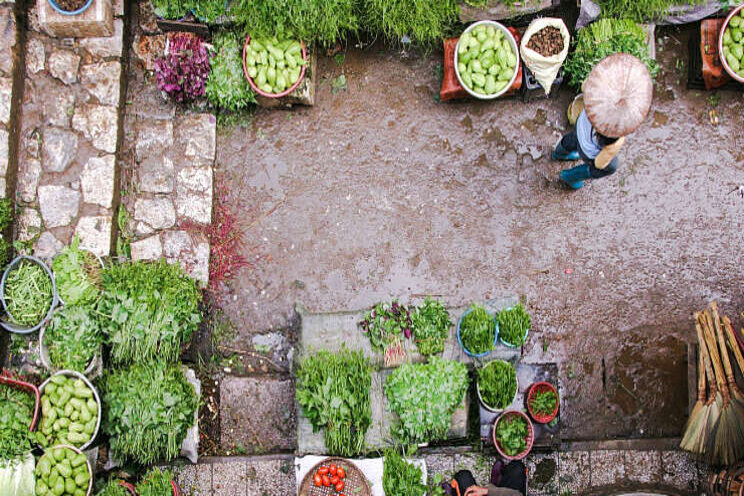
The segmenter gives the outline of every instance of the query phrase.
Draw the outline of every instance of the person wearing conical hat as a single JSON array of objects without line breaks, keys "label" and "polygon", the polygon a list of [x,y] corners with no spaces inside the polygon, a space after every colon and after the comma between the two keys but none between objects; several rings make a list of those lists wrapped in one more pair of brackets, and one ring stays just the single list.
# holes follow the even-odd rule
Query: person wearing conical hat
[{"label": "person wearing conical hat", "polygon": [[584,109],[579,116],[574,129],[562,137],[555,147],[552,156],[553,160],[572,161],[583,160],[582,164],[572,168],[563,170],[559,178],[574,190],[581,188],[585,180],[600,178],[613,174],[617,169],[619,164],[617,156],[625,141],[625,137],[640,127],[649,113],[653,95],[653,84],[646,66],[636,57],[622,52],[607,57],[596,65],[583,85],[584,99]]}]

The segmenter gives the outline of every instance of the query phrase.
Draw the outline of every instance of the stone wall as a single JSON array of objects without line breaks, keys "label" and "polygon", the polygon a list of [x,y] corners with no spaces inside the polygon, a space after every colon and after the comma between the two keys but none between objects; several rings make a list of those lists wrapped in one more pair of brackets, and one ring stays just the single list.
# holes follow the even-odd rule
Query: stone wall
[{"label": "stone wall", "polygon": [[19,36],[14,9],[15,5],[13,1],[0,1],[0,197],[5,198],[8,194],[8,176],[14,173],[16,166],[11,164],[12,158],[13,139],[11,135],[11,127],[13,96],[13,77],[17,62],[16,49],[19,41]]}]

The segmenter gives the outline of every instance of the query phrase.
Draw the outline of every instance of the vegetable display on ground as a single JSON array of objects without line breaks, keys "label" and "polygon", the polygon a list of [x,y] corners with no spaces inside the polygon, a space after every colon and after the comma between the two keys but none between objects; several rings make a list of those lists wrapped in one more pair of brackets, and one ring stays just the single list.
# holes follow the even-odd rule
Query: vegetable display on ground
[{"label": "vegetable display on ground", "polygon": [[406,460],[398,450],[390,450],[385,452],[384,458],[383,483],[384,492],[386,496],[424,496],[427,491],[427,486],[422,483],[422,472],[421,468]]},{"label": "vegetable display on ground", "polygon": [[384,387],[391,411],[397,414],[398,422],[392,428],[394,437],[407,444],[434,441],[444,439],[451,425],[452,415],[462,402],[468,387],[468,372],[465,364],[432,356],[427,364],[405,364],[397,368],[387,379]]},{"label": "vegetable display on ground", "polygon": [[111,346],[111,360],[116,365],[157,361],[174,362],[178,360],[182,344],[188,342],[201,321],[201,314],[198,307],[201,295],[196,282],[187,275],[179,265],[167,263],[162,260],[154,263],[138,262],[114,265],[103,271],[104,292],[98,306],[98,311],[107,323],[104,331]]},{"label": "vegetable display on ground", "polygon": [[405,37],[415,44],[427,46],[441,40],[452,26],[458,22],[459,10],[459,3],[455,0],[358,0],[359,5],[363,12],[361,16],[363,25],[366,29],[383,34],[386,38],[394,43],[401,43]]},{"label": "vegetable display on ground", "polygon": [[30,430],[33,419],[35,404],[35,398],[28,393],[0,383],[0,465],[7,461],[15,459],[33,450],[32,437]]},{"label": "vegetable display on ground", "polygon": [[99,409],[92,390],[79,378],[59,374],[51,377],[50,382],[45,385],[41,398],[41,406],[42,416],[38,431],[36,435],[37,441],[43,448],[60,444],[68,444],[79,448],[89,442],[94,435],[98,422]]},{"label": "vegetable display on ground", "polygon": [[516,307],[503,310],[497,313],[496,318],[499,330],[499,338],[506,343],[517,347],[523,345],[526,339],[526,336],[531,324],[531,318],[520,302]]},{"label": "vegetable display on ground", "polygon": [[644,22],[653,21],[662,17],[670,12],[671,7],[678,5],[696,5],[704,3],[707,0],[598,0],[601,10],[602,17],[615,18],[628,18],[638,22]]},{"label": "vegetable display on ground", "polygon": [[121,486],[118,479],[115,478],[108,481],[96,494],[96,496],[131,496],[127,489]]},{"label": "vegetable display on ground", "polygon": [[52,280],[42,266],[30,260],[21,259],[8,274],[5,283],[4,296],[8,312],[13,323],[25,327],[33,327],[40,323],[48,313],[53,301],[53,293]]},{"label": "vegetable display on ground", "polygon": [[336,492],[341,493],[346,488],[346,473],[344,467],[336,466],[333,462],[328,465],[319,467],[313,477],[313,482],[316,487],[328,487],[333,488]]},{"label": "vegetable display on ground", "polygon": [[460,340],[464,348],[473,354],[481,354],[492,350],[494,344],[496,328],[494,319],[483,306],[477,304],[473,304],[469,313],[463,317],[460,326]]},{"label": "vegetable display on ground", "polygon": [[515,416],[508,416],[499,420],[497,427],[496,438],[502,450],[509,456],[515,456],[524,452],[527,447],[527,443],[526,439],[529,433],[527,421],[521,416],[513,415]]},{"label": "vegetable display on ground", "polygon": [[449,336],[452,323],[446,309],[442,303],[427,297],[423,304],[417,307],[411,315],[411,322],[415,341],[419,352],[423,355],[432,355],[441,353],[444,349],[444,343]]},{"label": "vegetable display on ground", "polygon": [[486,96],[498,93],[507,87],[517,69],[517,56],[509,40],[502,31],[493,26],[481,24],[466,32],[462,35],[458,43],[458,59],[457,70],[464,84],[471,90],[479,94]]},{"label": "vegetable display on ground", "polygon": [[558,397],[554,391],[550,390],[544,391],[537,391],[534,395],[529,404],[531,411],[538,415],[550,415],[554,412],[558,402]]},{"label": "vegetable display on ground", "polygon": [[104,407],[103,429],[110,437],[110,445],[116,459],[136,462],[143,465],[150,464],[156,461],[169,461],[177,457],[188,430],[194,423],[199,400],[193,385],[188,382],[181,366],[157,364],[134,365],[130,368],[114,371],[104,376],[102,387],[102,399]]},{"label": "vegetable display on ground", "polygon": [[151,0],[154,13],[160,17],[168,19],[179,19],[187,15],[191,8],[192,0]]},{"label": "vegetable display on ground", "polygon": [[101,274],[102,268],[97,258],[91,252],[79,248],[79,240],[76,236],[71,244],[63,249],[54,259],[52,265],[57,291],[64,304],[68,306],[83,304],[92,304],[96,302],[101,290]]},{"label": "vegetable display on ground", "polygon": [[102,340],[100,325],[91,308],[76,306],[65,306],[55,311],[43,334],[43,344],[47,347],[50,364],[54,370],[74,370],[82,373],[90,365],[100,348]]},{"label": "vegetable display on ground", "polygon": [[579,30],[574,42],[574,51],[564,65],[564,70],[569,77],[571,85],[579,89],[596,64],[609,55],[622,52],[637,56],[647,67],[652,77],[655,77],[659,69],[656,61],[651,58],[646,40],[646,34],[643,27],[630,20],[624,19],[602,19]]},{"label": "vegetable display on ground", "polygon": [[212,59],[212,68],[206,84],[206,95],[209,103],[219,108],[235,112],[246,108],[256,102],[255,95],[244,75],[242,61],[243,38],[233,31],[221,31],[213,36],[213,43],[215,54]]},{"label": "vegetable display on ground", "polygon": [[245,49],[246,71],[258,88],[268,94],[279,94],[290,88],[299,80],[303,67],[306,63],[303,57],[301,42],[293,40],[279,40],[276,37],[272,38],[252,39]]},{"label": "vegetable display on ground", "polygon": [[553,26],[546,26],[531,36],[527,43],[527,47],[545,57],[550,57],[561,53],[565,47],[563,36],[560,30]]},{"label": "vegetable display on ground", "polygon": [[352,352],[344,349],[338,353],[322,351],[303,359],[297,373],[297,381],[296,396],[304,415],[311,422],[314,432],[323,429],[326,449],[331,454],[343,456],[353,456],[363,453],[365,434],[371,423],[370,389],[371,385],[371,368],[367,359],[358,351]]},{"label": "vegetable display on ground", "polygon": [[731,18],[723,34],[723,53],[726,60],[731,69],[742,77],[744,77],[744,16],[741,12]]},{"label": "vegetable display on ground", "polygon": [[90,483],[90,474],[86,456],[64,447],[58,447],[47,451],[39,461],[35,472],[37,477],[36,486],[36,496],[78,496],[87,494]]},{"label": "vegetable display on ground", "polygon": [[201,39],[192,33],[177,33],[169,39],[168,53],[163,57],[155,61],[155,71],[158,89],[166,93],[178,102],[189,102],[197,99],[205,94],[205,85],[210,71],[209,54]]},{"label": "vegetable display on ground", "polygon": [[498,360],[490,362],[483,367],[477,370],[477,382],[481,398],[485,404],[495,410],[501,410],[507,408],[514,400],[517,389],[517,381],[515,367],[506,361]]},{"label": "vegetable display on ground", "polygon": [[141,481],[135,486],[136,492],[138,496],[171,496],[174,494],[171,482],[174,480],[173,475],[170,471],[162,471],[158,468],[154,468],[144,475]]},{"label": "vegetable display on ground", "polygon": [[361,329],[368,337],[373,350],[383,352],[385,356],[385,363],[390,364],[405,356],[405,352],[402,347],[403,338],[410,338],[412,334],[411,310],[405,305],[400,304],[396,299],[389,303],[378,303],[373,309],[366,313],[364,318],[359,325]]}]

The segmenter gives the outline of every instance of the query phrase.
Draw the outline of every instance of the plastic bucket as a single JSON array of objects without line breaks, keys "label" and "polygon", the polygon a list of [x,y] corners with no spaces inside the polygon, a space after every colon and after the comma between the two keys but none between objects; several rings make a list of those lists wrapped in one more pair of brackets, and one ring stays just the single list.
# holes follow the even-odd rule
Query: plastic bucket
[{"label": "plastic bucket", "polygon": [[32,384],[10,377],[9,373],[4,369],[1,375],[0,373],[0,384],[1,384],[20,390],[24,390],[35,397],[35,402],[34,413],[31,425],[29,431],[33,432],[37,425],[39,416],[40,404],[40,393],[38,388]]},{"label": "plastic bucket", "polygon": [[473,310],[472,306],[463,313],[458,321],[456,336],[461,349],[465,352],[466,355],[476,358],[485,356],[494,348],[495,348],[498,342],[498,337],[499,333],[498,324],[492,312],[486,310],[493,320],[494,326],[494,339],[492,349],[482,353],[475,354],[466,349],[463,345],[461,337],[461,325],[464,318],[467,315]]},{"label": "plastic bucket", "polygon": [[491,26],[502,32],[512,48],[516,58],[514,73],[506,86],[500,91],[494,94],[486,95],[478,93],[470,89],[463,81],[460,74],[458,65],[460,41],[463,35],[459,38],[455,48],[454,59],[454,65],[455,73],[459,83],[466,92],[477,99],[486,100],[491,100],[499,97],[508,92],[512,87],[519,73],[521,59],[518,46],[513,34],[503,25],[499,22],[488,20],[483,20],[470,25],[462,34],[468,33],[478,26],[483,25]]},{"label": "plastic bucket", "polygon": [[84,375],[72,370],[62,370],[52,375],[47,380],[43,382],[39,389],[42,396],[45,388],[50,382],[52,378],[59,375],[63,375],[67,377],[73,377],[82,380],[91,391],[98,407],[98,413],[96,427],[91,437],[88,442],[81,446],[80,450],[84,451],[93,444],[99,432],[102,414],[102,404],[97,390]]},{"label": "plastic bucket", "polygon": [[[247,58],[246,48],[250,45],[251,36],[247,34],[243,52],[243,62],[244,74],[253,90],[260,95],[269,98],[280,98],[288,95],[294,91],[297,88],[304,78],[307,67],[307,63],[302,66],[300,75],[298,79],[291,87],[280,93],[275,94],[262,91],[248,74],[246,57]],[[300,40],[302,47],[302,56],[304,61],[307,62],[308,60],[305,42]]]},{"label": "plastic bucket", "polygon": [[[544,382],[537,382],[530,386],[526,399],[528,411],[530,415],[537,423],[546,424],[550,422],[556,418],[558,414],[560,406],[560,398],[557,390],[552,384],[542,381]],[[546,391],[553,391],[556,395],[556,405],[552,413],[548,415],[540,415],[535,413],[530,406],[531,401],[538,392],[544,392]]]},{"label": "plastic bucket", "polygon": [[[78,454],[84,454],[82,450],[70,445],[64,444],[56,445],[46,450],[40,460],[49,455],[49,452],[54,449],[65,448],[73,451]],[[89,485],[85,496],[90,496],[92,492],[93,486],[93,472],[89,461],[86,455],[86,465],[88,469],[89,479]]]},{"label": "plastic bucket", "polygon": [[744,83],[744,78],[734,71],[730,66],[723,52],[723,39],[725,31],[729,24],[732,18],[741,12],[744,12],[744,5],[741,5],[730,12],[724,22],[719,34],[718,47],[718,53],[722,64],[727,73],[734,79],[740,83]]},{"label": "plastic bucket", "polygon": [[46,316],[37,324],[30,328],[25,328],[10,322],[0,321],[0,326],[11,332],[19,334],[28,334],[36,331],[42,327],[50,318],[59,300],[57,293],[53,274],[49,267],[40,259],[32,256],[20,255],[11,262],[6,269],[0,281],[0,301],[5,311],[12,321],[14,317],[8,310],[5,298],[5,284],[9,273],[23,260],[28,260],[40,265],[51,279],[52,287],[52,302]]},{"label": "plastic bucket", "polygon": [[[511,348],[518,348],[524,345],[514,345],[505,341],[500,337],[499,336],[499,341],[504,345]],[[529,327],[525,332],[524,338],[524,342],[526,342],[529,332]],[[509,307],[501,311],[506,311],[514,309],[514,307]]]},{"label": "plastic bucket", "polygon": [[[488,405],[483,399],[480,390],[479,382],[477,378],[477,372],[476,374],[476,387],[479,401],[482,406],[487,410],[491,412],[498,413],[503,411],[514,403],[519,393],[519,383],[518,378],[515,373],[515,377],[516,387],[514,397],[510,403],[507,407],[500,409],[495,409]],[[503,360],[495,360],[500,362],[509,363]],[[485,366],[493,362],[488,362]]]},{"label": "plastic bucket", "polygon": [[88,0],[83,6],[78,9],[74,11],[68,11],[64,10],[59,6],[55,0],[48,0],[53,9],[62,15],[66,15],[70,16],[82,14],[84,12],[93,4],[93,0]]},{"label": "plastic bucket", "polygon": [[[534,427],[531,421],[527,415],[520,411],[512,410],[502,413],[495,421],[492,430],[492,440],[497,451],[506,461],[520,460],[526,457],[530,452],[534,443]],[[528,432],[526,439],[526,447],[524,451],[514,456],[507,455],[502,449],[499,444],[496,437],[497,427],[500,421],[515,416],[519,416],[526,420]]]},{"label": "plastic bucket", "polygon": [[[45,331],[49,323],[42,327],[39,336],[39,353],[42,364],[46,369],[53,373],[56,372],[61,369],[57,369],[52,366],[48,351],[48,347],[44,342]],[[83,372],[83,375],[87,376],[91,374],[95,368],[97,359],[100,353],[100,347],[99,351],[95,353],[90,362]]]}]

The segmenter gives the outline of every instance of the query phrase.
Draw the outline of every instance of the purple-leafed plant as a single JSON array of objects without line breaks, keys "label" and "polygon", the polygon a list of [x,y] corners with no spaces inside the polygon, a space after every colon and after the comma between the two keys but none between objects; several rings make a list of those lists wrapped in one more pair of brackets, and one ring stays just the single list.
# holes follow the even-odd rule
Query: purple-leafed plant
[{"label": "purple-leafed plant", "polygon": [[155,61],[155,69],[158,88],[168,94],[178,102],[186,102],[194,100],[205,94],[206,82],[210,72],[209,54],[206,47],[198,36],[188,33],[178,33],[171,38],[167,55]]}]

